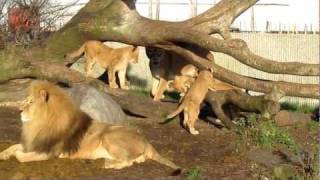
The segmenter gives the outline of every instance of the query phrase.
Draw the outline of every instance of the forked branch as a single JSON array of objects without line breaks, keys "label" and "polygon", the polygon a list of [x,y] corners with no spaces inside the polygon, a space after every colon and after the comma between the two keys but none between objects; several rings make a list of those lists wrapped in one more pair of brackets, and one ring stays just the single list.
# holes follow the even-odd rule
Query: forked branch
[{"label": "forked branch", "polygon": [[205,12],[199,15],[184,22],[186,25],[195,30],[206,34],[211,34],[218,33],[223,37],[226,39],[232,38],[229,32],[229,29],[234,20],[246,10],[257,2],[259,0],[223,0],[216,4],[216,5]]},{"label": "forked branch", "polygon": [[289,96],[297,96],[302,97],[315,98],[319,97],[319,89],[318,85],[308,84],[303,84],[283,82],[269,81],[260,80],[240,75],[221,67],[198,56],[192,52],[188,50],[178,46],[172,45],[155,45],[158,47],[168,50],[172,51],[184,57],[188,60],[193,64],[197,65],[200,69],[212,69],[214,77],[229,83],[236,86],[254,91],[267,93],[271,91],[274,86],[276,85]]}]

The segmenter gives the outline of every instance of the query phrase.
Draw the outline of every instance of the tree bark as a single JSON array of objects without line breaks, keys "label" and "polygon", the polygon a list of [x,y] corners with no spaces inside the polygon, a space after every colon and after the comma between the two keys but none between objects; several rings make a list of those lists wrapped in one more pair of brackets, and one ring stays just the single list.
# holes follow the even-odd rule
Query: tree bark
[{"label": "tree bark", "polygon": [[[103,41],[117,41],[129,44],[158,47],[170,50],[186,58],[201,68],[210,68],[214,70],[214,76],[221,80],[246,89],[261,92],[269,92],[276,83],[287,95],[305,97],[315,98],[319,97],[319,88],[315,85],[308,85],[293,83],[265,81],[242,76],[236,74],[211,63],[206,62],[202,58],[177,45],[180,43],[192,44],[207,50],[224,53],[233,57],[243,63],[260,70],[271,73],[276,73],[309,76],[320,76],[320,71],[319,64],[308,64],[292,62],[288,63],[279,62],[268,59],[252,53],[244,41],[237,39],[232,39],[229,33],[229,27],[235,18],[257,2],[257,0],[222,0],[216,6],[201,14],[187,21],[178,22],[155,21],[140,16],[137,12],[133,0],[92,0],[83,8],[61,29],[50,37],[44,44],[46,44],[45,50],[41,49],[39,54],[40,58],[30,61],[23,61],[16,63],[12,63],[4,60],[5,64],[13,65],[6,69],[1,66],[0,70],[5,70],[10,73],[0,76],[0,81],[4,81],[9,79],[27,77],[51,77],[62,80],[75,81],[81,81],[84,79],[73,72],[67,77],[57,71],[62,70],[67,74],[68,70],[61,67],[66,64],[73,63],[73,61],[66,62],[63,58],[64,54],[79,47],[85,41],[91,39]],[[215,33],[219,33],[225,39],[218,39],[209,35]],[[45,64],[49,62],[54,68],[51,69]],[[45,66],[47,70],[40,70]],[[11,71],[15,69],[19,71]],[[42,64],[37,62],[42,61]]]},{"label": "tree bark", "polygon": [[[261,113],[262,118],[269,119],[280,111],[280,107],[279,100],[282,96],[277,90],[268,93],[268,94],[260,96],[251,96],[239,90],[231,90],[229,91],[223,91],[211,92],[207,93],[205,101],[209,102],[212,109],[215,114],[223,123],[226,127],[231,129],[235,127],[230,116],[224,110],[224,105],[228,105],[232,104],[241,109],[241,111]],[[273,98],[269,98],[268,95],[272,94],[279,97]]]}]

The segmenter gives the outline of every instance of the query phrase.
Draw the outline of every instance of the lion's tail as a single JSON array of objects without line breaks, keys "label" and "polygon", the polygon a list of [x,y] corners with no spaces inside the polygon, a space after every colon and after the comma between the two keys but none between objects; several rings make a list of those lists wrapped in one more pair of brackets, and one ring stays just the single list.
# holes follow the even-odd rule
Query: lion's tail
[{"label": "lion's tail", "polygon": [[65,58],[69,59],[73,59],[80,56],[84,53],[86,45],[88,44],[86,43],[84,43],[80,48],[65,55]]},{"label": "lion's tail", "polygon": [[181,167],[178,166],[174,163],[168,159],[165,158],[160,155],[154,148],[150,143],[147,148],[147,157],[153,160],[158,162],[159,163],[167,166],[172,168],[173,170],[174,168],[174,173],[173,171],[172,175],[176,175],[180,174],[182,170]]},{"label": "lion's tail", "polygon": [[176,116],[184,110],[185,106],[185,101],[183,101],[176,110],[168,115],[167,114],[167,119],[170,119]]}]

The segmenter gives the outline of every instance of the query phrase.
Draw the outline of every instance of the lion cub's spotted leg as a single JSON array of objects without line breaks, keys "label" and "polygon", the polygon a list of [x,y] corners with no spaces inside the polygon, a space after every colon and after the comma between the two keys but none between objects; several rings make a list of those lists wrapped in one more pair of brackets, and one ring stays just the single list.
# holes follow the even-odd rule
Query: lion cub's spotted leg
[{"label": "lion cub's spotted leg", "polygon": [[153,97],[156,95],[159,83],[159,80],[155,78],[153,78],[152,84],[152,88],[151,93]]},{"label": "lion cub's spotted leg", "polygon": [[163,95],[165,90],[166,90],[167,86],[167,82],[168,84],[167,80],[166,80],[162,78],[160,78],[160,82],[159,83],[157,92],[155,96],[154,97],[154,101],[160,101],[160,99],[161,99]]},{"label": "lion cub's spotted leg", "polygon": [[90,76],[92,70],[95,63],[94,59],[91,58],[85,55],[86,62],[85,65],[85,76],[88,77]]},{"label": "lion cub's spotted leg", "polygon": [[194,135],[198,135],[199,133],[199,131],[194,128],[195,122],[197,121],[198,117],[200,111],[198,106],[193,109],[189,109],[188,116],[188,123],[187,121],[188,128],[190,133]]},{"label": "lion cub's spotted leg", "polygon": [[188,118],[189,120],[189,115],[187,111],[187,109],[184,110],[184,115],[183,124],[184,128],[188,128],[188,120],[189,122]]},{"label": "lion cub's spotted leg", "polygon": [[0,153],[0,160],[8,160],[10,157],[15,156],[16,151],[21,150],[23,150],[23,148],[21,144],[16,144],[14,145],[13,145],[6,149]]},{"label": "lion cub's spotted leg", "polygon": [[128,81],[127,83],[126,76],[126,69],[122,69],[118,71],[118,75],[121,89],[129,90]]},{"label": "lion cub's spotted leg", "polygon": [[115,71],[111,68],[108,69],[108,74],[109,86],[112,88],[118,88],[118,85],[116,83]]}]

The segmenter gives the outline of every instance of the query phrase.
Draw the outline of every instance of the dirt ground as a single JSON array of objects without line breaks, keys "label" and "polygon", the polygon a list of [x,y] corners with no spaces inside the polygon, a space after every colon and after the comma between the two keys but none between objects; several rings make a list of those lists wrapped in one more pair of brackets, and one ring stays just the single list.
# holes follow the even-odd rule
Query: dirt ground
[{"label": "dirt ground", "polygon": [[[18,180],[26,179],[35,180],[66,179],[78,180],[87,179],[91,180],[112,179],[179,179],[196,180],[200,179],[219,180],[235,180],[258,179],[273,180],[272,169],[261,164],[271,164],[275,161],[278,161],[279,157],[274,156],[272,152],[267,150],[259,151],[253,151],[253,157],[254,161],[250,161],[248,155],[257,147],[252,146],[247,140],[240,139],[238,134],[223,128],[218,128],[203,121],[197,121],[196,127],[200,130],[200,135],[196,136],[192,136],[181,127],[179,121],[175,120],[163,125],[159,124],[159,121],[163,121],[162,114],[168,110],[170,111],[176,107],[171,103],[161,103],[157,106],[144,100],[139,101],[139,98],[146,98],[137,96],[131,94],[127,99],[131,99],[135,97],[134,101],[139,108],[151,110],[154,114],[149,117],[150,112],[144,114],[149,115],[145,118],[130,117],[129,120],[131,125],[141,130],[142,134],[148,139],[163,156],[170,159],[183,168],[182,174],[178,176],[170,176],[172,170],[151,160],[120,170],[107,170],[103,169],[103,160],[77,160],[57,159],[41,162],[19,163],[14,159],[6,161],[0,161],[0,180],[7,180],[11,179]],[[18,142],[21,129],[21,125],[19,111],[15,109],[0,108],[0,150],[4,149],[10,145]],[[318,152],[319,130],[316,126],[312,129],[300,126],[290,128],[291,133],[303,149],[313,148],[313,152]]]},{"label": "dirt ground", "polygon": [[[246,152],[238,149],[239,143],[238,135],[225,129],[220,129],[203,121],[197,122],[197,127],[200,131],[200,135],[196,136],[191,135],[182,129],[178,121],[176,120],[164,125],[159,125],[159,119],[130,117],[131,125],[141,130],[142,134],[146,136],[149,140],[162,155],[172,160],[184,169],[181,175],[172,177],[170,174],[172,170],[151,160],[120,170],[106,170],[101,168],[103,165],[103,160],[71,160],[55,159],[43,162],[19,163],[14,159],[7,161],[0,161],[0,180],[15,179],[30,179],[34,180],[51,179],[88,179],[92,180],[107,179],[117,179],[121,180],[126,179],[162,179],[186,179],[190,180],[203,179],[216,180],[214,179],[235,180],[260,179],[255,176],[260,171],[255,164],[246,158]],[[0,108],[0,151],[12,144],[18,142],[21,128],[20,116],[18,110],[4,108]],[[192,169],[200,170],[201,178],[192,179],[190,173]],[[298,131],[304,135],[299,136],[301,140],[307,142],[305,138],[311,138],[304,132]]]}]

